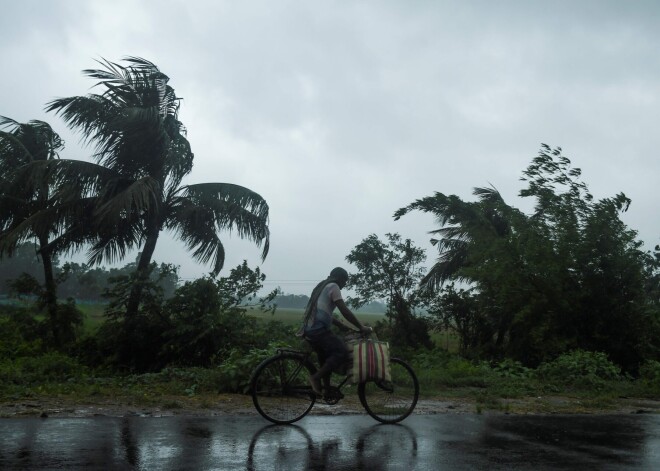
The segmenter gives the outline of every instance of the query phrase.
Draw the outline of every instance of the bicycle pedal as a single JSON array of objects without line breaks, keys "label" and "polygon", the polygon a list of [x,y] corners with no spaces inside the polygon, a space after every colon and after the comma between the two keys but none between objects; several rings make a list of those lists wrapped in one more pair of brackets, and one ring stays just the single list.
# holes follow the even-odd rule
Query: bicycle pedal
[{"label": "bicycle pedal", "polygon": [[328,404],[335,404],[340,400],[344,398],[344,395],[339,389],[335,388],[331,388],[325,395],[324,393],[323,400]]},{"label": "bicycle pedal", "polygon": [[345,397],[344,394],[339,391],[334,391],[329,394],[324,396],[324,399],[327,400],[339,400],[344,398]]}]

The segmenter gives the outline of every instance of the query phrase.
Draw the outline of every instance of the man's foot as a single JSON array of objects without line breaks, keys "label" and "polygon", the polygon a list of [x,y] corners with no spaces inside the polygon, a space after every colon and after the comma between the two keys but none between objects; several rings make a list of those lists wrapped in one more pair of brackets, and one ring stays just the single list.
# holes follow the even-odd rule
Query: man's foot
[{"label": "man's foot", "polygon": [[340,400],[344,398],[344,394],[340,390],[340,389],[336,387],[331,386],[325,388],[325,393],[323,399],[326,403],[331,404],[336,404]]},{"label": "man's foot", "polygon": [[322,396],[322,388],[320,379],[316,378],[312,375],[310,375],[309,378],[309,382],[312,389],[317,396]]}]

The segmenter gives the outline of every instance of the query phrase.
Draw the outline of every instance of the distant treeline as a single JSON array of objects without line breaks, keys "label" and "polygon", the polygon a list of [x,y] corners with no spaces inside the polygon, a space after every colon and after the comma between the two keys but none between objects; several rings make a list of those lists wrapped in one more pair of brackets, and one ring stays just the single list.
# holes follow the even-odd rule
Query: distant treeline
[{"label": "distant treeline", "polygon": [[[73,298],[78,300],[93,301],[98,302],[107,300],[103,295],[110,286],[110,280],[123,276],[127,276],[136,270],[135,263],[130,263],[120,268],[91,267],[85,264],[73,263],[61,263],[57,257],[54,261],[54,268],[55,274],[58,279],[57,294],[60,299]],[[43,267],[38,254],[36,245],[31,243],[21,244],[12,257],[0,259],[0,296],[14,297],[29,294],[24,287],[29,285],[25,280],[31,278],[40,284],[44,283]],[[173,267],[168,266],[166,271],[162,266],[151,275],[158,277],[162,271],[163,275],[158,283],[164,292],[164,296],[168,298],[173,294],[178,284],[178,278]]]},{"label": "distant treeline", "polygon": [[[108,300],[103,295],[110,286],[110,280],[122,276],[127,276],[135,270],[135,263],[130,263],[120,268],[91,267],[85,264],[73,263],[61,263],[59,259],[55,259],[55,269],[56,275],[59,279],[57,290],[58,297],[62,299],[71,298],[78,300],[100,302]],[[31,243],[27,243],[20,246],[12,257],[0,259],[0,296],[15,297],[26,293],[21,293],[20,286],[16,281],[27,275],[43,285],[43,269],[37,251],[37,247]],[[276,297],[273,302],[278,308],[291,309],[304,309],[309,301],[309,295],[281,294]],[[164,293],[168,299],[178,286],[178,277],[173,273],[166,274],[159,283]],[[381,313],[386,312],[386,305],[378,301],[373,301],[359,308],[360,312]],[[156,270],[156,277],[162,270]]]}]

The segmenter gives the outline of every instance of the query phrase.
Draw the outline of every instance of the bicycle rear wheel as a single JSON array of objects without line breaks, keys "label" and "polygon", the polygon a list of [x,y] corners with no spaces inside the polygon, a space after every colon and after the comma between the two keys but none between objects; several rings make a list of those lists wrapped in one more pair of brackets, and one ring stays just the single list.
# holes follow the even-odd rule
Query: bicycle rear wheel
[{"label": "bicycle rear wheel", "polygon": [[301,419],[310,411],[315,402],[316,396],[308,382],[308,376],[316,370],[303,356],[289,353],[282,353],[266,360],[257,367],[253,376],[251,388],[252,399],[256,409],[266,419],[276,424],[289,424]]},{"label": "bicycle rear wheel", "polygon": [[397,423],[409,416],[415,408],[419,395],[419,384],[413,369],[403,361],[396,358],[391,358],[390,362],[392,382],[376,382],[372,381],[358,384],[358,393],[360,400],[367,413],[376,420],[383,423]]}]

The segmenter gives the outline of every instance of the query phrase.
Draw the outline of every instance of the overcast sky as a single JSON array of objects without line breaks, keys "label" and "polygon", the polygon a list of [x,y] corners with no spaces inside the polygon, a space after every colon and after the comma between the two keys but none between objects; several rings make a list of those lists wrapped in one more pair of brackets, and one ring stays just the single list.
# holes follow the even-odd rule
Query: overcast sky
[{"label": "overcast sky", "polygon": [[[186,183],[229,182],[248,187],[262,195],[270,205],[271,252],[262,265],[257,246],[224,234],[227,259],[223,273],[245,260],[267,273],[267,288],[278,286],[288,293],[306,293],[336,265],[347,266],[344,256],[368,234],[402,233],[435,257],[427,232],[436,227],[431,215],[413,214],[394,222],[393,211],[436,191],[472,200],[472,188],[493,184],[512,205],[528,210],[532,203],[518,198],[521,175],[542,144],[561,146],[598,200],[623,191],[633,202],[623,219],[650,248],[660,242],[660,158],[660,1],[355,1],[79,0],[0,0],[0,114],[21,122],[43,118],[67,141],[62,158],[86,159],[90,152],[57,116],[43,113],[44,104],[53,98],[88,94],[94,82],[80,74],[83,69],[96,67],[95,59],[121,60],[125,56],[141,56],[157,64],[183,101],[180,113],[195,155],[195,166]],[[211,269],[192,262],[182,245],[164,235],[155,253],[156,261],[176,263],[184,280],[199,277]]]}]

